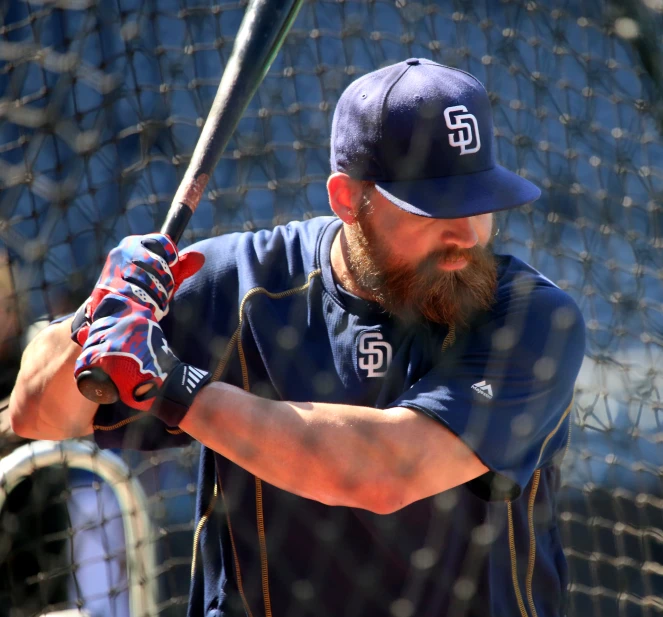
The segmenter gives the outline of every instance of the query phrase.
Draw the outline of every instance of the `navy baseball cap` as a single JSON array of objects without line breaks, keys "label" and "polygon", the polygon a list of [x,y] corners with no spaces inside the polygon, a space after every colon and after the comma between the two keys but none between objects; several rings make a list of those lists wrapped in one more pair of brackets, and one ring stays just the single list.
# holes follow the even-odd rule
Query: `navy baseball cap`
[{"label": "navy baseball cap", "polygon": [[490,101],[485,88],[475,77],[463,71],[438,64],[430,60],[413,58],[367,74],[350,84],[339,100],[334,113],[331,137],[331,169],[356,179],[374,182],[377,190],[395,205],[413,214],[435,218],[459,218],[516,207],[538,199],[541,191],[533,183],[495,163],[493,147],[493,125]]}]

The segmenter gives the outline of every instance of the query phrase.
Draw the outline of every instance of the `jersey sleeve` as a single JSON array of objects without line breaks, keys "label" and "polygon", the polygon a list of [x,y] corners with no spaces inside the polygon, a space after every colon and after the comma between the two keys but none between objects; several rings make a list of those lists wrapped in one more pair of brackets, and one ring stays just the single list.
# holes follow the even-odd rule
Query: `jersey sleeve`
[{"label": "jersey sleeve", "polygon": [[584,356],[585,334],[584,320],[577,306],[568,295],[552,285],[512,296],[489,322],[475,330],[471,336],[460,336],[451,349],[443,353],[435,366],[391,405],[418,410],[439,421],[468,445],[491,471],[467,486],[484,499],[516,498],[530,480],[534,472],[566,448],[575,381]]}]

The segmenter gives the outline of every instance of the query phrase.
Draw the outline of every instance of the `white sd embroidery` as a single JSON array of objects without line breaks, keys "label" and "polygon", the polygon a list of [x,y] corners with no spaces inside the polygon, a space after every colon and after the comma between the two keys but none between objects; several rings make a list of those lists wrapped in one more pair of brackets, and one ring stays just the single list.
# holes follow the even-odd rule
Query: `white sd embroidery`
[{"label": "white sd embroidery", "polygon": [[[460,148],[460,155],[475,153],[479,151],[481,146],[480,137],[477,120],[473,114],[469,113],[457,113],[460,112],[467,112],[467,108],[462,105],[448,107],[443,111],[447,127],[451,132],[448,137],[450,146]],[[477,142],[474,147],[468,148],[473,142]]]},{"label": "white sd embroidery", "polygon": [[391,344],[384,340],[381,332],[372,332],[368,331],[361,334],[359,338],[359,343],[358,350],[359,354],[358,363],[360,369],[367,371],[367,377],[380,377],[385,375],[392,359],[392,348]]}]

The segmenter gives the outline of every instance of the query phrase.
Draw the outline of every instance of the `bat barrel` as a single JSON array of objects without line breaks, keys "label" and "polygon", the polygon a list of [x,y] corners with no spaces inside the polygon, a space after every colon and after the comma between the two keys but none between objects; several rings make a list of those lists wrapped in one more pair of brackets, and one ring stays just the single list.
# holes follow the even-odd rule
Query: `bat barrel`
[{"label": "bat barrel", "polygon": [[225,69],[209,114],[193,154],[188,170],[194,178],[203,174],[208,177],[215,167],[246,108],[270,67],[287,34],[302,4],[302,0],[250,0],[246,12],[235,39],[233,50]]},{"label": "bat barrel", "polygon": [[188,223],[185,211],[195,212],[209,179],[244,112],[276,56],[304,0],[250,0],[234,43],[233,50],[225,69],[210,111],[184,177],[173,200],[169,214],[162,231],[177,243]]}]

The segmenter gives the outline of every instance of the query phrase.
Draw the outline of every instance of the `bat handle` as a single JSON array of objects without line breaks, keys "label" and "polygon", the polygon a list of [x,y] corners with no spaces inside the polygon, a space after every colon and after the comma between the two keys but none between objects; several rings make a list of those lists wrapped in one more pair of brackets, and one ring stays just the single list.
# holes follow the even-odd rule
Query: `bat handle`
[{"label": "bat handle", "polygon": [[101,368],[93,367],[80,373],[76,379],[78,389],[87,399],[98,404],[111,404],[119,401],[119,392],[117,387],[109,376]]}]

